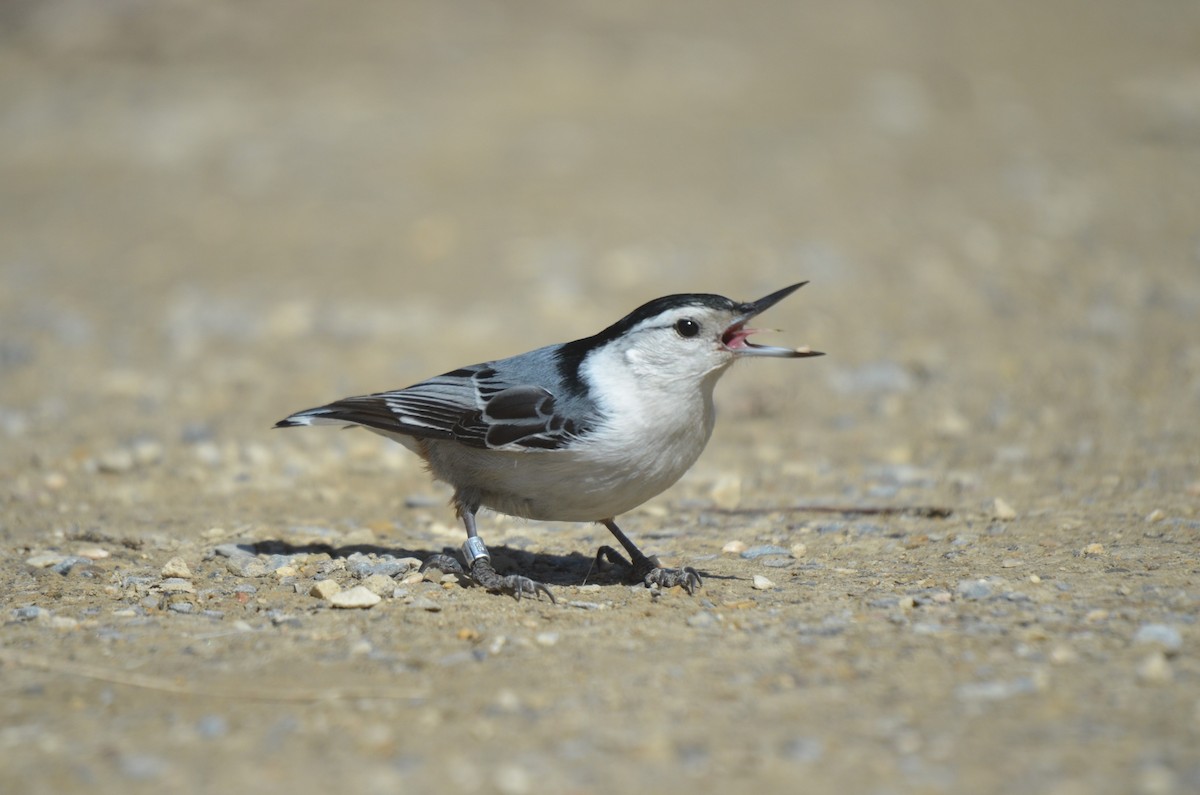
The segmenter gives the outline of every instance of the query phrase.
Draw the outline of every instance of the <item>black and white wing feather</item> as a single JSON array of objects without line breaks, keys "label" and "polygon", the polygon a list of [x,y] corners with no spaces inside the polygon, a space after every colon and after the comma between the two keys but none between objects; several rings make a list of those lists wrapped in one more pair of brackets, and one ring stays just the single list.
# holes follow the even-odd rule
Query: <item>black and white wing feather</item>
[{"label": "black and white wing feather", "polygon": [[365,427],[381,433],[428,439],[452,440],[475,448],[522,451],[561,449],[587,430],[587,418],[566,416],[554,394],[545,387],[530,383],[512,383],[487,364],[452,371],[401,390],[347,398],[319,407],[298,412],[277,423],[276,427],[328,424]]}]

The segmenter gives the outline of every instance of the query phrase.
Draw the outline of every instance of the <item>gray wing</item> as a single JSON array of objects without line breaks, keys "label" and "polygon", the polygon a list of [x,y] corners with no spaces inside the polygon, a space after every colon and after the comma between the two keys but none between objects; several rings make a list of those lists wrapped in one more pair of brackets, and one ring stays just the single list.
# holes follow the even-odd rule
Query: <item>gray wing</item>
[{"label": "gray wing", "polygon": [[562,448],[587,430],[587,418],[567,416],[560,408],[554,394],[544,387],[528,383],[513,383],[505,379],[490,365],[484,364],[453,371],[400,390],[347,398],[319,407],[299,412],[279,422],[276,427],[319,424],[360,425],[385,433],[406,435],[420,438],[453,440],[469,446],[487,449],[529,450],[550,450]]}]

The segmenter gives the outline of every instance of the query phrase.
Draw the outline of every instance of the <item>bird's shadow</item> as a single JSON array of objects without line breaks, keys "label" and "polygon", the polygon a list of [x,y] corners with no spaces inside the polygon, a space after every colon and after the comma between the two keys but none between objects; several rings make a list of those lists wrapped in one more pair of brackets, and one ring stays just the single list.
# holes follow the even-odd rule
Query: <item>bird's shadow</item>
[{"label": "bird's shadow", "polygon": [[[630,577],[630,568],[617,564],[597,563],[596,558],[576,551],[563,555],[541,552],[535,553],[519,548],[499,545],[489,547],[494,566],[499,574],[518,573],[548,585],[565,586],[592,584],[608,585],[634,584]],[[237,547],[251,554],[290,556],[300,554],[327,554],[334,559],[347,559],[356,554],[398,558],[411,557],[424,561],[435,554],[445,554],[462,561],[457,548],[447,547],[435,550],[365,544],[336,545],[319,542],[297,544],[277,539],[267,539],[262,541],[236,543]],[[715,576],[711,573],[701,570],[700,574],[707,579]]]}]

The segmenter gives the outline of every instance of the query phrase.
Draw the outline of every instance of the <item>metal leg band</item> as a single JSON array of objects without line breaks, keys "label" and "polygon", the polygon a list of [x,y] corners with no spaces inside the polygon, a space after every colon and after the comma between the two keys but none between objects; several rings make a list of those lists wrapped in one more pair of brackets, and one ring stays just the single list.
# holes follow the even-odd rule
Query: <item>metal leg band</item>
[{"label": "metal leg band", "polygon": [[490,560],[490,555],[486,546],[482,539],[476,536],[472,536],[467,538],[462,547],[463,556],[465,558],[468,570],[472,567],[476,560],[481,559]]}]

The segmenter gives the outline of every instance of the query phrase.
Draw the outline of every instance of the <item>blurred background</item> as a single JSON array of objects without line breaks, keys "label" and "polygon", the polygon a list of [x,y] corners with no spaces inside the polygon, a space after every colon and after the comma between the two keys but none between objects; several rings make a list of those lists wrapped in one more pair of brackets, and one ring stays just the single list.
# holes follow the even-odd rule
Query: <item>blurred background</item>
[{"label": "blurred background", "polygon": [[[802,378],[805,402],[906,393],[926,381],[930,422],[976,428],[1019,408],[1024,421],[1073,397],[1137,415],[1139,400],[1185,383],[1194,410],[1199,366],[1195,335],[1171,333],[1195,318],[1200,295],[1200,65],[1195,4],[874,2],[636,3],[239,3],[12,1],[0,8],[0,405],[9,437],[54,446],[43,432],[77,426],[91,436],[171,435],[181,416],[250,434],[290,411],[341,394],[401,386],[450,367],[592,333],[652,296],[696,290],[749,299],[801,278],[813,283],[770,316],[791,343],[812,345],[832,357],[795,368],[757,367],[747,379],[789,391]],[[1191,425],[1162,415],[1139,418],[1171,432]]]},{"label": "blurred background", "polygon": [[[369,435],[268,432],[279,417],[342,396],[399,387],[455,367],[593,333],[648,299],[672,292],[714,292],[750,300],[794,281],[812,280],[762,321],[783,331],[767,340],[827,351],[825,359],[747,365],[724,379],[715,446],[673,496],[733,507],[816,501],[924,500],[977,508],[999,495],[1052,528],[1112,527],[1155,510],[1194,518],[1200,487],[1200,5],[1193,0],[1022,0],[1000,3],[929,0],[430,2],[7,0],[0,6],[0,479],[7,482],[0,534],[11,547],[35,548],[51,529],[94,524],[192,539],[208,527],[313,520],[367,523],[397,515],[400,494],[428,488],[417,466]],[[1067,780],[1090,794],[1123,779],[1062,756],[1011,792]],[[1005,777],[985,756],[941,783],[993,787]],[[1153,714],[1140,738],[1179,739],[1190,718]],[[1153,771],[1141,791],[1166,793],[1188,781]],[[857,769],[831,742],[826,761]],[[980,728],[980,753],[1000,746]]]}]

